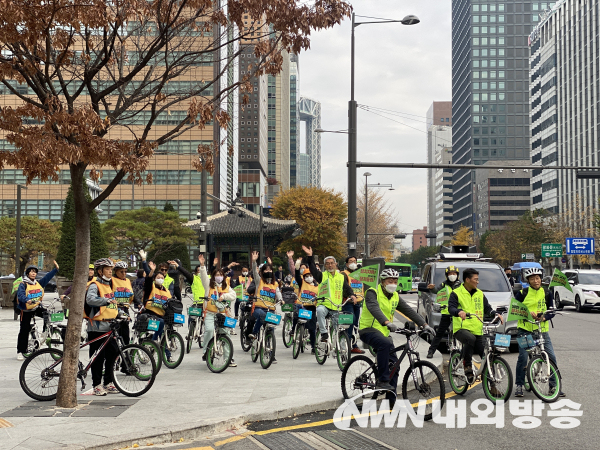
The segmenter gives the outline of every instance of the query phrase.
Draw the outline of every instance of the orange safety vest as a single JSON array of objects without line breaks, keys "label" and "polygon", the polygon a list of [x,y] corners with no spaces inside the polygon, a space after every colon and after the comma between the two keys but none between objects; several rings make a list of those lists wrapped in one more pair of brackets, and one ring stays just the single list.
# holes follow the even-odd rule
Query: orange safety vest
[{"label": "orange safety vest", "polygon": [[26,284],[26,302],[31,300],[32,304],[26,304],[26,309],[31,310],[36,309],[40,304],[42,300],[44,295],[44,291],[40,284],[36,281],[34,285]]},{"label": "orange safety vest", "polygon": [[276,297],[276,292],[279,284],[267,284],[261,279],[258,288],[258,292],[257,299],[253,306],[253,311],[256,306],[267,309],[271,311],[275,311]]},{"label": "orange safety vest", "polygon": [[[228,293],[230,289],[228,282],[225,288],[220,287],[216,289],[214,288],[209,288],[209,293],[208,297],[212,300],[218,300],[223,293]],[[209,312],[219,313],[220,312],[216,305],[213,304],[212,301],[208,301],[205,309]]]},{"label": "orange safety vest", "polygon": [[133,302],[133,291],[131,283],[129,279],[122,280],[113,276],[112,280],[113,284],[113,289],[114,297],[117,301],[119,305],[127,305]]},{"label": "orange safety vest", "polygon": [[149,299],[145,302],[145,308],[161,317],[165,315],[165,309],[168,302],[171,297],[171,295],[168,289],[158,289],[154,283],[153,288],[150,295]]},{"label": "orange safety vest", "polygon": [[[98,310],[93,317],[89,317],[86,313],[84,308],[84,318],[95,321],[100,321],[112,319],[116,318],[118,314],[118,309],[116,304],[107,304],[109,305],[98,307],[91,307],[94,309],[98,309]],[[93,281],[88,282],[88,288],[92,283],[96,285],[98,289],[98,296],[103,298],[109,301],[114,299],[114,294],[110,286],[108,286],[95,280],[91,280]]]},{"label": "orange safety vest", "polygon": [[303,280],[300,292],[299,299],[302,301],[300,302],[306,306],[312,306],[316,305],[316,301],[313,300],[318,297],[319,287],[309,284]]}]

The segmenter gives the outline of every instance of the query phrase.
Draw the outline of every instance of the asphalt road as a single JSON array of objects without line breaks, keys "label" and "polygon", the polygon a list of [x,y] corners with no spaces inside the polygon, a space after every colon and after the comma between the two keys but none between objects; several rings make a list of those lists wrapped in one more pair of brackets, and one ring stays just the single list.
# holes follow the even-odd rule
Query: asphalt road
[{"label": "asphalt road", "polygon": [[[514,405],[505,404],[499,415],[505,417],[490,424],[476,424],[478,417],[471,408],[477,408],[477,400],[485,399],[481,385],[469,389],[464,396],[454,396],[447,382],[447,370],[443,371],[446,382],[447,401],[457,401],[456,405],[459,409],[463,407],[466,414],[458,414],[458,418],[465,417],[464,427],[450,428],[441,423],[425,422],[422,427],[417,427],[408,420],[405,427],[384,428],[383,423],[377,428],[361,428],[353,420],[349,430],[338,430],[332,420],[334,411],[325,411],[273,421],[248,423],[243,429],[235,430],[198,440],[153,447],[164,449],[221,449],[225,450],[260,449],[322,450],[341,449],[363,450],[376,449],[478,449],[547,448],[574,449],[598,449],[597,427],[600,417],[596,402],[600,401],[600,395],[595,383],[600,379],[599,333],[600,313],[577,313],[573,308],[566,308],[563,315],[554,319],[555,328],[550,331],[563,379],[563,391],[567,394],[565,399],[580,404],[583,415],[579,417],[580,425],[571,429],[559,429],[549,423],[555,417],[549,417],[550,405],[538,403],[543,409],[532,411],[542,423],[530,429],[518,428],[514,422],[519,416]],[[504,354],[511,367],[514,375],[517,357],[516,353]],[[407,294],[402,297],[416,308],[417,294]],[[537,398],[531,393],[525,393],[524,400],[531,405]],[[489,416],[496,419],[499,412],[495,409]],[[449,407],[445,407],[441,415],[447,416]],[[425,348],[419,350],[423,356]]]}]

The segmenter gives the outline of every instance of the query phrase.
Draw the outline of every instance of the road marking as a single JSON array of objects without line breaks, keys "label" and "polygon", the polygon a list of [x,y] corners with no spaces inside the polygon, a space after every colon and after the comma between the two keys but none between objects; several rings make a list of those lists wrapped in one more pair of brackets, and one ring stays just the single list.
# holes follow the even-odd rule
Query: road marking
[{"label": "road marking", "polygon": [[4,419],[0,418],[0,428],[5,428],[14,427],[14,425],[10,422]]},{"label": "road marking", "polygon": [[202,447],[197,447],[186,449],[189,450],[214,450],[214,448],[210,446],[204,446]]},{"label": "road marking", "polygon": [[214,443],[215,446],[218,447],[229,443],[234,442],[245,439],[249,436],[253,434],[255,434],[255,432],[251,431],[249,432],[243,433],[243,434],[231,437]]}]

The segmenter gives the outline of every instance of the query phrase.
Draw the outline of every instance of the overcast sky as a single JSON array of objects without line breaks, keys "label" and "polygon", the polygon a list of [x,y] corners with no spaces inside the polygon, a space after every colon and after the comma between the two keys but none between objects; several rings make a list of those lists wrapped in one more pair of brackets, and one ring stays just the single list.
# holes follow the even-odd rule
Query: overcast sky
[{"label": "overcast sky", "polygon": [[[358,161],[401,162],[427,162],[426,148],[425,115],[432,101],[451,101],[451,0],[354,0],[352,4],[357,15],[391,19],[400,19],[409,14],[417,15],[422,22],[411,27],[396,23],[373,25],[362,25],[356,28],[355,63],[356,67],[355,98],[359,105],[366,105],[414,115],[414,120],[390,116],[404,125],[358,109]],[[347,113],[350,96],[350,43],[351,23],[349,18],[340,26],[312,35],[311,50],[300,55],[300,95],[316,99],[322,103],[322,128],[328,130],[347,130]],[[368,182],[392,183],[395,190],[385,192],[397,210],[396,219],[401,229],[407,232],[427,225],[426,169],[370,169],[358,168],[358,183],[364,183],[363,172],[373,173]],[[322,185],[347,193],[347,135],[324,133],[322,137]],[[409,245],[411,241],[409,236],[404,245]]]}]

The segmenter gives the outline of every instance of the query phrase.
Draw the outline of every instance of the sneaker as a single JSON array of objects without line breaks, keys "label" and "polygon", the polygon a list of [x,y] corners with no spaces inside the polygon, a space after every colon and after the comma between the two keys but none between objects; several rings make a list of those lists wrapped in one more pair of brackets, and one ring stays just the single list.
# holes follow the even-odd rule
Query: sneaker
[{"label": "sneaker", "polygon": [[366,351],[359,349],[361,348],[355,347],[353,349],[352,347],[351,353],[360,354],[364,354],[365,352]]},{"label": "sneaker", "polygon": [[253,334],[248,334],[247,339],[252,340],[256,339],[256,336]]},{"label": "sneaker", "polygon": [[17,355],[16,359],[19,361],[23,361],[25,359],[22,353],[17,353]]},{"label": "sneaker", "polygon": [[237,335],[237,334],[232,328],[230,334],[231,335]]},{"label": "sneaker", "polygon": [[472,365],[468,364],[464,361],[463,361],[465,376],[467,377],[467,381],[470,383],[472,383],[474,373],[472,367]]},{"label": "sneaker", "polygon": [[106,396],[107,394],[107,392],[103,385],[99,385],[93,388],[93,392],[95,396]]},{"label": "sneaker", "polygon": [[380,389],[392,391],[396,390],[394,388],[389,382],[385,381],[377,381],[376,386],[377,389]]},{"label": "sneaker", "polygon": [[519,385],[517,385],[515,389],[515,397],[522,397],[524,396],[523,391],[523,386]]},{"label": "sneaker", "polygon": [[328,333],[323,333],[321,336],[321,342],[327,342],[328,340]]},{"label": "sneaker", "polygon": [[435,349],[429,349],[429,350],[426,357],[428,358],[426,359],[432,359],[434,355],[435,351]]},{"label": "sneaker", "polygon": [[312,349],[311,347],[311,355],[315,355],[316,354],[314,346]]},{"label": "sneaker", "polygon": [[566,397],[566,395],[561,389],[559,392],[559,397]]},{"label": "sneaker", "polygon": [[237,367],[237,365],[233,359],[230,362],[229,366],[227,367]]},{"label": "sneaker", "polygon": [[206,361],[206,354],[205,352],[202,356],[202,361]]},{"label": "sneaker", "polygon": [[113,383],[111,383],[109,384],[104,386],[105,391],[109,394],[118,394],[120,393]]},{"label": "sneaker", "polygon": [[277,360],[274,358],[273,357],[272,364],[277,364]]}]

